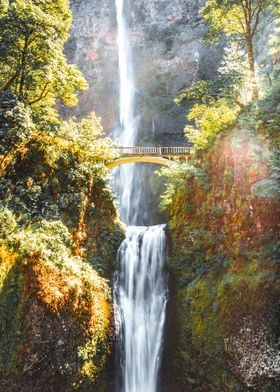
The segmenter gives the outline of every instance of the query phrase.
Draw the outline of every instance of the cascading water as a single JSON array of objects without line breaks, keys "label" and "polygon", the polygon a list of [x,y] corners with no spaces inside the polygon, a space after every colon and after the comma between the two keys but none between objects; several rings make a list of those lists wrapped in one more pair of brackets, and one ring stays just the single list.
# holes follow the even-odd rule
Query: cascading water
[{"label": "cascading water", "polygon": [[160,358],[165,317],[166,295],[166,285],[164,271],[165,251],[166,245],[165,240],[164,225],[147,227],[128,227],[127,235],[119,250],[118,256],[119,260],[119,271],[115,286],[115,299],[117,319],[117,324],[120,328],[119,334],[120,338],[119,342],[122,374],[122,389],[126,392],[156,392],[157,380]]},{"label": "cascading water", "polygon": [[[117,20],[118,30],[118,48],[119,70],[119,83],[120,81],[119,95],[120,129],[118,135],[118,140],[121,146],[134,146],[137,139],[138,130],[134,110],[135,92],[132,59],[129,35],[126,16],[129,8],[129,0],[115,0]],[[137,207],[137,197],[133,191],[135,188],[135,179],[137,176],[135,164],[130,164],[117,168],[115,174],[115,187],[119,196],[120,201],[119,206],[121,219],[128,224],[136,224],[138,212]]]},{"label": "cascading water", "polygon": [[[118,252],[118,268],[114,284],[115,317],[118,335],[118,358],[121,371],[121,381],[116,392],[156,392],[157,388],[165,317],[165,310],[167,299],[167,292],[164,269],[166,246],[166,241],[164,225],[147,227],[139,226],[128,226],[126,237]],[[132,146],[136,143],[138,131],[136,117],[134,111],[135,89],[134,84],[132,59],[127,18],[130,0],[115,0],[118,28],[118,45],[120,92],[119,100],[120,106],[120,130],[117,136],[120,144],[124,146]],[[145,211],[139,208],[139,195],[141,191],[141,181],[137,175],[137,165],[130,164],[119,167],[114,174],[114,186],[118,194],[121,218],[126,224],[137,225],[141,216]]]}]

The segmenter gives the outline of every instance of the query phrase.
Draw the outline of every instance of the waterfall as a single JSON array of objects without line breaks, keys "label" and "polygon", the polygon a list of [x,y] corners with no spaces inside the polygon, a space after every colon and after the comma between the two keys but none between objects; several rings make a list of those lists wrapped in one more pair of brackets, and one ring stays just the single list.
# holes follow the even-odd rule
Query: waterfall
[{"label": "waterfall", "polygon": [[[117,334],[117,356],[121,379],[116,392],[156,392],[158,381],[167,297],[167,292],[164,269],[166,249],[166,239],[164,225],[146,227],[142,226],[136,226],[141,219],[141,215],[149,213],[140,204],[140,195],[143,188],[142,179],[138,172],[137,164],[127,164],[117,169],[114,173],[114,186],[118,194],[120,215],[121,219],[128,225],[126,237],[120,247],[118,254],[118,269],[116,273],[114,284],[114,295],[115,315]],[[135,94],[132,55],[130,41],[128,23],[130,0],[115,0],[118,29],[118,48],[120,91],[119,96],[120,128],[117,134],[119,143],[123,146],[133,146],[137,141],[138,132],[136,117],[134,110]]]},{"label": "waterfall", "polygon": [[119,268],[119,273],[115,283],[116,322],[120,327],[120,354],[122,374],[122,384],[124,392],[155,392],[156,388],[162,343],[162,337],[165,318],[166,294],[166,286],[164,270],[165,253],[166,245],[165,240],[164,225],[146,227],[129,227],[126,236],[118,252]]},{"label": "waterfall", "polygon": [[[118,30],[118,48],[119,70],[119,98],[120,128],[117,135],[120,145],[125,146],[131,146],[135,145],[138,133],[136,117],[134,112],[135,88],[132,58],[130,42],[128,31],[127,12],[129,8],[129,0],[115,0],[116,11]],[[129,164],[120,167],[115,170],[114,179],[114,186],[119,196],[119,207],[121,219],[128,224],[136,224],[138,215],[138,196],[134,191],[136,187],[137,170],[134,164]]]}]

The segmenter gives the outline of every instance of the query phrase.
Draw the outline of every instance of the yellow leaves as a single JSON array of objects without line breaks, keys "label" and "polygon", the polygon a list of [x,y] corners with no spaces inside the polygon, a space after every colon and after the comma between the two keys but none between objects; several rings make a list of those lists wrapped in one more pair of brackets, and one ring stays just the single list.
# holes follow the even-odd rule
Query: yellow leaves
[{"label": "yellow leaves", "polygon": [[193,285],[190,285],[187,291],[186,296],[191,299],[190,304],[190,313],[192,329],[192,337],[199,342],[203,343],[208,341],[213,331],[216,326],[216,322],[217,320],[215,314],[213,314],[213,303],[216,298],[216,290],[215,288],[216,282],[209,277],[197,280]]},{"label": "yellow leaves", "polygon": [[70,106],[75,106],[78,102],[77,92],[86,90],[88,87],[88,83],[84,78],[82,74],[78,69],[76,65],[68,65],[65,56],[61,55],[58,60],[56,70],[56,74],[54,86],[54,90],[59,96],[65,105]]},{"label": "yellow leaves", "polygon": [[205,325],[204,326],[205,321],[203,317],[198,315],[196,315],[193,319],[193,334],[194,338],[198,339],[198,338],[202,337],[204,333]]},{"label": "yellow leaves", "polygon": [[[24,93],[23,101],[29,105],[37,108],[43,106],[47,109],[55,105],[57,98],[60,98],[65,105],[72,106],[78,103],[77,92],[85,89],[89,86],[76,65],[69,65],[63,51],[64,44],[68,37],[68,32],[71,26],[71,14],[68,1],[62,0],[52,1],[48,0],[44,1],[18,0],[10,3],[7,11],[2,18],[2,37],[4,51],[0,55],[0,81],[4,86],[8,85],[15,94]],[[24,71],[19,78],[18,58],[24,59],[21,67]],[[1,7],[0,14],[4,12],[5,8]],[[13,47],[17,47],[16,52]]]},{"label": "yellow leaves", "polygon": [[244,28],[245,25],[244,14],[241,4],[236,3],[232,5],[227,4],[228,2],[221,3],[216,0],[210,0],[206,4],[200,11],[204,19],[209,25],[210,28],[216,32],[221,31],[229,35],[236,34],[243,34],[245,29]]},{"label": "yellow leaves", "polygon": [[117,150],[115,150],[113,141],[109,138],[103,138],[103,130],[100,118],[96,117],[95,113],[91,113],[90,115],[79,122],[74,119],[70,119],[69,121],[63,123],[62,134],[68,142],[68,148],[73,150],[80,155],[82,161],[91,165],[95,162],[101,162],[113,160],[117,155]]},{"label": "yellow leaves", "polygon": [[204,104],[195,104],[193,108],[190,111],[188,117],[189,120],[194,120],[196,128],[190,126],[186,126],[185,130],[185,134],[188,139],[193,143],[196,149],[205,149],[209,144],[216,136],[219,132],[227,127],[232,124],[235,120],[240,109],[237,106],[229,107],[225,100],[221,100],[213,106],[208,106]]},{"label": "yellow leaves", "polygon": [[9,273],[9,272],[14,266],[17,260],[17,254],[8,249],[5,244],[1,244],[0,249],[0,293],[1,291],[6,278]]},{"label": "yellow leaves", "polygon": [[9,0],[1,0],[0,9],[0,16],[1,16],[7,12],[9,4]]},{"label": "yellow leaves", "polygon": [[231,9],[227,12],[224,23],[224,32],[229,35],[236,34],[243,34],[245,30],[244,26],[245,26],[244,14],[240,5],[234,4]]},{"label": "yellow leaves", "polygon": [[93,380],[94,381],[96,373],[98,370],[98,368],[94,365],[92,361],[85,361],[82,366],[81,370],[81,374],[85,377]]}]

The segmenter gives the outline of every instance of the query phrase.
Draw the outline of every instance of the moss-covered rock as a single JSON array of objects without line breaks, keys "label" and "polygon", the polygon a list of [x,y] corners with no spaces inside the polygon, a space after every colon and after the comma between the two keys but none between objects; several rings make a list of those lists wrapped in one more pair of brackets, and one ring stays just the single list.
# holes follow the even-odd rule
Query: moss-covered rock
[{"label": "moss-covered rock", "polygon": [[1,202],[0,221],[0,392],[51,391],[100,390],[100,375],[108,363],[113,337],[113,325],[111,291],[106,278],[111,277],[118,247],[123,237],[123,231],[119,223],[113,196],[106,186],[107,176],[105,167],[90,151],[93,145],[80,144],[75,140],[51,137],[39,132],[36,137],[14,152],[0,178],[0,196]]},{"label": "moss-covered rock", "polygon": [[83,385],[93,385],[108,356],[109,348],[111,306],[110,301],[110,291],[106,281],[99,277],[93,269],[83,261],[67,259],[59,264],[46,259],[44,255],[36,254],[31,254],[23,260],[14,252],[2,245],[0,266],[1,278],[0,310],[1,314],[0,361],[0,385],[2,391],[68,391],[78,389]]},{"label": "moss-covered rock", "polygon": [[[180,182],[172,189],[172,196],[165,200],[169,206],[170,224],[170,251],[169,266],[175,285],[173,293],[177,308],[179,325],[177,344],[177,353],[167,368],[167,376],[175,385],[166,390],[187,391],[277,391],[280,385],[279,372],[279,321],[280,307],[279,252],[277,245],[279,229],[279,189],[273,176],[272,170],[274,155],[268,148],[265,138],[253,130],[243,126],[231,129],[206,152],[193,166],[189,164],[184,175],[180,174]],[[201,182],[201,171],[205,174]]]}]

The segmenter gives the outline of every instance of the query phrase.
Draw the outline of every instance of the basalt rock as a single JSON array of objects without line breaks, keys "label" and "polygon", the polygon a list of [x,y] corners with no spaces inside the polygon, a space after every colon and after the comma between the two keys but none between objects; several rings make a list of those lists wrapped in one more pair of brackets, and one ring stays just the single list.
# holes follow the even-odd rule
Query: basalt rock
[{"label": "basalt rock", "polygon": [[[142,142],[153,140],[161,144],[184,143],[183,130],[186,121],[185,116],[186,108],[179,108],[172,100],[181,89],[194,82],[197,78],[214,76],[221,56],[222,45],[207,47],[203,45],[201,40],[204,29],[202,21],[198,11],[203,1],[188,0],[171,2],[166,0],[145,2],[138,0],[131,3],[127,2],[127,8],[130,24],[136,86],[136,112],[139,119],[140,137]],[[73,25],[70,38],[66,46],[66,52],[70,61],[79,65],[90,85],[90,89],[86,92],[81,94],[79,106],[68,113],[82,115],[93,110],[102,117],[104,128],[108,132],[118,126],[118,82],[117,29],[114,0],[97,1],[85,0],[71,0],[71,6],[73,17]]]},{"label": "basalt rock", "polygon": [[[126,0],[126,8],[129,22],[136,82],[136,113],[138,117],[141,143],[176,144],[185,144],[183,130],[186,123],[186,106],[179,107],[172,101],[182,88],[190,85],[199,78],[211,78],[215,76],[222,56],[224,39],[217,45],[207,46],[203,44],[202,40],[205,29],[199,10],[206,0],[148,0]],[[117,26],[114,0],[70,0],[73,17],[73,25],[70,38],[65,49],[70,62],[77,64],[84,74],[90,86],[89,90],[80,95],[80,102],[77,107],[65,113],[81,116],[93,110],[102,118],[104,129],[109,132],[118,126],[118,64],[117,41]],[[262,73],[267,73],[271,64],[268,54],[267,39],[269,26],[258,35],[257,58]]]}]

